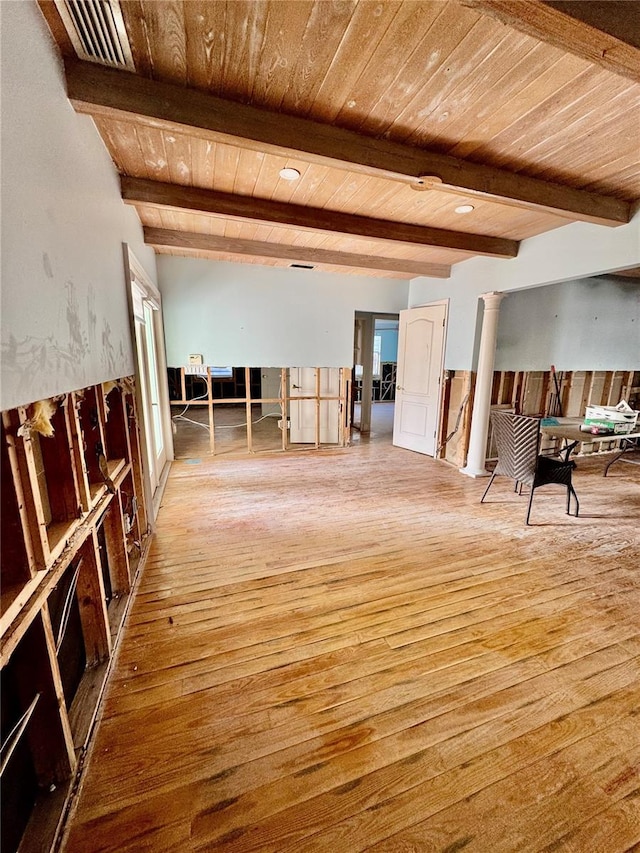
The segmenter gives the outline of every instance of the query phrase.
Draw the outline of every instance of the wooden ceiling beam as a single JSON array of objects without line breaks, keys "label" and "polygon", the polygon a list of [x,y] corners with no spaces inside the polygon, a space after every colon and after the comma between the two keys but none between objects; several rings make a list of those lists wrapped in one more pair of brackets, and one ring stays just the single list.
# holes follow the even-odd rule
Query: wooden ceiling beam
[{"label": "wooden ceiling beam", "polygon": [[310,162],[370,175],[409,182],[418,188],[430,186],[532,210],[550,213],[572,220],[580,220],[607,225],[617,225],[630,221],[630,203],[619,199],[544,181],[420,148],[364,136],[345,129],[222,99],[209,94],[92,63],[66,60],[65,65],[68,96],[77,111],[106,118],[139,122],[164,131],[185,132],[214,141],[239,144],[251,150],[298,157]]},{"label": "wooden ceiling beam", "polygon": [[[622,31],[616,36],[580,18],[580,9],[567,3],[546,3],[539,0],[462,0],[462,5],[488,15],[515,29],[551,45],[634,81],[640,83],[640,50],[631,40],[626,41]],[[636,18],[636,37],[637,33],[637,9],[633,9],[635,2],[626,4],[629,16]],[[607,5],[609,18],[620,4],[609,1]],[[581,3],[580,6],[590,7],[592,3]],[[591,20],[596,23],[597,17],[591,16]]]},{"label": "wooden ceiling beam", "polygon": [[378,219],[292,204],[130,177],[121,176],[122,197],[128,203],[150,205],[161,208],[171,208],[194,213],[205,213],[221,217],[253,222],[276,224],[284,227],[346,235],[402,244],[445,248],[477,255],[508,258],[516,257],[518,250],[518,241]]},{"label": "wooden ceiling beam", "polygon": [[640,279],[640,267],[633,268],[624,270],[619,270],[608,274],[618,276],[629,278]]},{"label": "wooden ceiling beam", "polygon": [[410,260],[326,250],[315,248],[233,238],[229,238],[199,233],[192,233],[152,227],[144,227],[145,242],[157,249],[178,249],[196,252],[223,253],[256,257],[275,258],[297,262],[332,265],[439,278],[449,278],[451,266]]}]

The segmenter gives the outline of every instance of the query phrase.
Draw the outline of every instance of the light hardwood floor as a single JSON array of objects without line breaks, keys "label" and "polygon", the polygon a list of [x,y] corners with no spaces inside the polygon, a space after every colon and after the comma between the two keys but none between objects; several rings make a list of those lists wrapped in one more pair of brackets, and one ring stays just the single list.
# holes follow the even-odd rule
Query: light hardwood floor
[{"label": "light hardwood floor", "polygon": [[386,439],[343,450],[175,462],[160,512],[157,535],[129,617],[67,838],[66,853],[157,851],[379,851],[620,853],[640,849],[640,468],[618,464],[602,479],[603,459],[580,460],[575,480],[583,516],[567,517],[560,486],[537,491],[530,528],[524,528],[525,498],[516,496],[507,480],[497,480],[487,505],[478,504],[486,481],[468,479],[444,463],[391,447]]}]

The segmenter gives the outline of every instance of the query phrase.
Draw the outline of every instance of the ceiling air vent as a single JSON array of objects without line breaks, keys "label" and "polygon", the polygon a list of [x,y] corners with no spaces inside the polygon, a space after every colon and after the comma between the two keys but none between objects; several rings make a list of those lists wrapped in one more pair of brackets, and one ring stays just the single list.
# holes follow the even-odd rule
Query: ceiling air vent
[{"label": "ceiling air vent", "polygon": [[120,6],[119,0],[54,0],[58,11],[79,58],[111,66],[125,68],[136,71]]}]

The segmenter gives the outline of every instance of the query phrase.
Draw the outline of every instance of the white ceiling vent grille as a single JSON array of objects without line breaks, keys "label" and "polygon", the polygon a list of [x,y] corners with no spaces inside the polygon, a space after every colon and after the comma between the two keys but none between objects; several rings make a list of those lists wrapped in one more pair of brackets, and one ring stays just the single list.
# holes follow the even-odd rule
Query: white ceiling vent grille
[{"label": "white ceiling vent grille", "polygon": [[119,0],[55,0],[56,6],[79,58],[112,66],[135,70],[134,64],[121,10]]}]

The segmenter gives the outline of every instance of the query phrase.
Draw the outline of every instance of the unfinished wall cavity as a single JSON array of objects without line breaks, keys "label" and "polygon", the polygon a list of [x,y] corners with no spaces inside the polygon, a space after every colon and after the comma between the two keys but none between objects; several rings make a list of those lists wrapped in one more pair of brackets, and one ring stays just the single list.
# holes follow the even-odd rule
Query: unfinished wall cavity
[{"label": "unfinished wall cavity", "polygon": [[[584,417],[587,405],[615,405],[623,398],[636,409],[640,409],[640,371],[557,371],[554,377],[551,371],[494,371],[491,400],[491,406],[526,415],[537,416],[559,415],[566,417]],[[475,374],[469,371],[447,371],[444,386],[440,446],[440,456],[460,468],[465,466],[468,448],[475,381]],[[615,448],[617,440],[608,436],[602,440],[584,440],[577,451],[583,453],[604,452]],[[488,438],[487,459],[492,457],[491,436]],[[554,440],[547,440],[544,446],[550,446]]]}]

